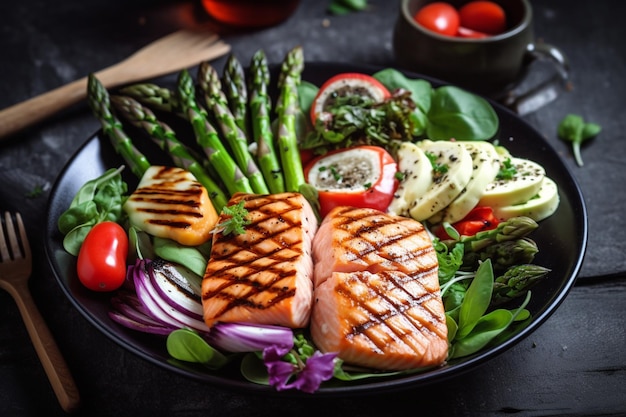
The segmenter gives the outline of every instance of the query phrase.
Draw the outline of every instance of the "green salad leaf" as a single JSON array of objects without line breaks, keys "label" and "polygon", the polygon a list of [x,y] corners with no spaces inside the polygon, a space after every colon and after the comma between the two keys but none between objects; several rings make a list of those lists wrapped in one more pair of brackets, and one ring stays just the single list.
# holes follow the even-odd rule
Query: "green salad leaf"
[{"label": "green salad leaf", "polygon": [[211,240],[200,246],[185,246],[173,240],[154,236],[153,241],[153,248],[156,255],[163,259],[183,265],[200,277],[204,276],[210,253]]},{"label": "green salad leaf", "polygon": [[86,182],[79,190],[67,210],[60,215],[57,224],[59,231],[64,235],[63,246],[68,253],[77,256],[83,241],[92,227],[101,222],[106,221],[121,222],[125,216],[123,205],[126,200],[128,187],[121,177],[123,166],[118,168],[111,168],[99,177]]},{"label": "green salad leaf", "polygon": [[211,369],[218,369],[225,365],[228,361],[227,357],[212,347],[199,335],[195,332],[188,329],[178,329],[171,332],[168,336],[166,342],[166,347],[169,355],[176,359],[187,362],[201,364]]},{"label": "green salad leaf", "polygon": [[494,109],[486,100],[481,97],[454,86],[443,86],[434,90],[428,116],[429,123],[426,132],[429,139],[436,140],[448,140],[452,138],[459,140],[488,140],[495,136],[499,127],[499,119]]}]

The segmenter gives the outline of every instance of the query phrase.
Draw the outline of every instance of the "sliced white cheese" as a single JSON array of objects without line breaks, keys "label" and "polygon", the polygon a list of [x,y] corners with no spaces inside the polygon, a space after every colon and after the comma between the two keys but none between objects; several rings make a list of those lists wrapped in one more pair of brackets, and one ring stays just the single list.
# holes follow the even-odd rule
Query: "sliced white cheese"
[{"label": "sliced white cheese", "polygon": [[558,207],[560,200],[558,192],[558,187],[552,179],[546,176],[543,179],[541,187],[537,194],[527,201],[523,203],[514,205],[493,207],[494,215],[501,220],[505,220],[512,217],[523,216],[529,217],[538,222],[548,217],[554,213]]},{"label": "sliced white cheese", "polygon": [[466,186],[472,176],[472,157],[465,147],[458,142],[444,141],[434,141],[424,140],[417,144],[425,153],[433,156],[435,166],[446,166],[446,173],[433,172],[433,182],[426,191],[410,203],[409,210],[410,216],[419,221],[427,220],[450,204],[461,192]]},{"label": "sliced white cheese", "polygon": [[402,176],[394,197],[388,208],[388,212],[397,215],[409,216],[409,204],[426,192],[433,182],[432,170],[432,164],[421,148],[415,144],[410,142],[403,142],[397,149],[396,157],[398,166],[398,171]]},{"label": "sliced white cheese", "polygon": [[144,174],[139,183],[137,188],[128,198],[123,207],[129,218],[131,225],[152,235],[174,240],[184,245],[195,246],[206,242],[212,236],[211,232],[217,221],[217,213],[210,200],[206,190],[191,173],[181,168],[161,166],[151,166]]},{"label": "sliced white cheese", "polygon": [[438,223],[444,221],[452,223],[456,222],[462,219],[476,206],[483,195],[484,191],[488,185],[493,182],[500,169],[500,158],[496,149],[491,143],[483,141],[457,141],[461,144],[468,150],[472,158],[472,172],[470,180],[461,192],[449,205],[434,216],[428,220],[432,223]]},{"label": "sliced white cheese", "polygon": [[[521,158],[511,157],[510,162],[515,167],[516,172],[511,179],[497,179],[488,184],[477,205],[494,207],[516,205],[527,201],[538,193],[545,175],[545,170],[541,165],[533,161]],[[501,159],[501,164],[505,163],[506,159]]]}]

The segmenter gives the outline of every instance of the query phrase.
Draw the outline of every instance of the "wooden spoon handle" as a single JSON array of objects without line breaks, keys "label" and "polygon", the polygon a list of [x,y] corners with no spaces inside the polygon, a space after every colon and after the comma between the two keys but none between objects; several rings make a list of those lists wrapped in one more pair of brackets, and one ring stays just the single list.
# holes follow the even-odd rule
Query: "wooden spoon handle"
[{"label": "wooden spoon handle", "polygon": [[82,78],[7,108],[0,111],[0,140],[1,140],[31,125],[38,123],[60,111],[65,109],[77,103],[86,97],[86,93],[87,77]]},{"label": "wooden spoon handle", "polygon": [[64,411],[68,413],[76,411],[80,405],[80,397],[76,384],[62,355],[49,329],[34,302],[26,284],[24,284],[20,290],[11,291],[13,296],[20,311],[33,344],[60,404]]}]

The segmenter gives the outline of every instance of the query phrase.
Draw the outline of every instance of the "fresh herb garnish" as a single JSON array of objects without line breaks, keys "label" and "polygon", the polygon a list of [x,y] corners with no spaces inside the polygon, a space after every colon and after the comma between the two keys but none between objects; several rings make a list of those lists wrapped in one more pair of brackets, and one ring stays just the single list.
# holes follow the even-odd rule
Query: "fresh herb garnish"
[{"label": "fresh herb garnish", "polygon": [[437,163],[437,156],[434,154],[430,152],[425,152],[425,154],[429,160],[433,168],[435,175],[441,175],[447,173],[449,168],[447,164],[441,164]]},{"label": "fresh herb garnish", "polygon": [[566,115],[558,125],[558,136],[563,140],[572,142],[572,148],[576,162],[579,166],[583,166],[583,161],[580,153],[581,143],[586,140],[597,136],[601,130],[601,126],[594,123],[586,123],[581,116],[573,114]]},{"label": "fresh herb garnish", "polygon": [[386,147],[394,140],[405,140],[413,137],[415,120],[414,115],[415,104],[411,98],[411,93],[406,90],[394,92],[390,98],[381,103],[376,102],[370,98],[356,95],[338,96],[332,104],[325,110],[325,117],[319,117],[316,121],[315,129],[307,134],[301,144],[302,149],[315,149],[317,153],[322,154],[327,151],[335,149],[348,148],[355,145],[373,145]]},{"label": "fresh herb garnish", "polygon": [[229,206],[225,206],[222,211],[223,214],[230,216],[229,218],[219,223],[214,231],[218,232],[222,232],[223,235],[228,235],[232,233],[237,234],[241,234],[245,233],[245,226],[251,223],[247,217],[249,213],[244,206],[244,200],[240,200],[237,204]]},{"label": "fresh herb garnish", "polygon": [[502,161],[501,167],[496,177],[497,180],[507,180],[512,179],[517,172],[516,167],[511,163],[511,158],[507,158]]}]

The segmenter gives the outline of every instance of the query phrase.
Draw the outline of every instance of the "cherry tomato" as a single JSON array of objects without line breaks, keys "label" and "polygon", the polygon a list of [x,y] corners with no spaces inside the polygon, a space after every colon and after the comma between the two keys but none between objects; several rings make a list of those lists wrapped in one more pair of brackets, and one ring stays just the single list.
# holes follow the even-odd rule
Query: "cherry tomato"
[{"label": "cherry tomato", "polygon": [[128,238],[125,231],[118,223],[106,221],[97,224],[90,230],[82,244],[78,255],[77,266],[77,272],[80,282],[90,290],[102,292],[117,290],[123,283],[126,276],[126,263],[128,248]]},{"label": "cherry tomato", "polygon": [[[472,209],[463,219],[451,225],[463,236],[472,236],[481,231],[486,230],[490,230],[496,228],[499,223],[499,219],[495,216],[491,207],[483,206],[477,206]],[[440,226],[434,230],[434,234],[442,240],[450,239],[450,236],[446,233],[444,228]]]},{"label": "cherry tomato", "polygon": [[499,5],[491,1],[478,0],[472,1],[466,4],[459,9],[460,22],[460,26],[475,31],[484,33],[490,35],[495,35],[504,32],[506,28],[506,17],[503,8]]},{"label": "cherry tomato", "polygon": [[398,184],[396,177],[397,165],[392,156],[383,148],[376,146],[363,145],[329,152],[310,161],[305,168],[305,177],[308,183],[316,187],[318,191],[320,206],[320,214],[324,216],[335,207],[340,206],[365,207],[386,211],[392,199]]},{"label": "cherry tomato", "polygon": [[453,6],[445,2],[435,2],[427,4],[423,7],[415,14],[414,19],[417,23],[426,28],[437,33],[450,36],[456,36],[460,22],[459,14]]},{"label": "cherry tomato", "polygon": [[488,37],[489,35],[485,33],[473,30],[460,26],[457,33],[457,36],[465,38],[469,38],[480,39]]},{"label": "cherry tomato", "polygon": [[368,97],[379,103],[392,96],[385,86],[373,77],[369,75],[360,73],[341,73],[330,78],[322,85],[313,101],[310,111],[310,116],[311,120],[314,125],[318,115],[334,103],[337,97],[353,95]]}]

